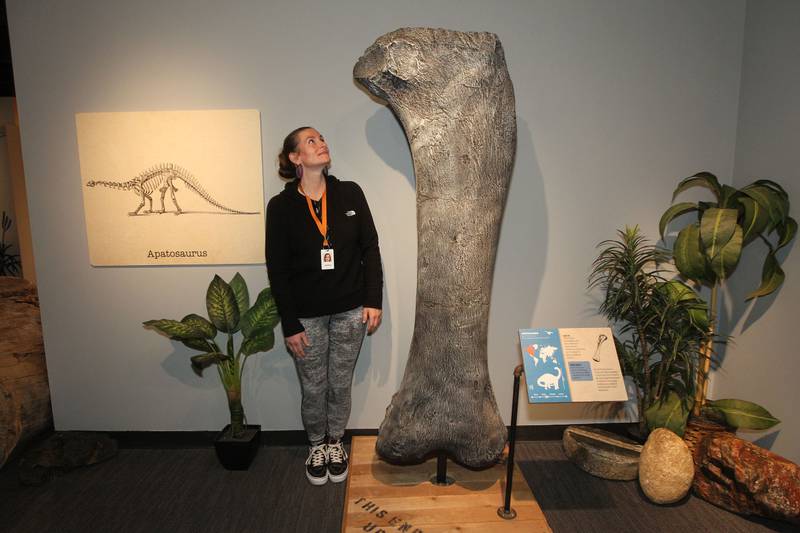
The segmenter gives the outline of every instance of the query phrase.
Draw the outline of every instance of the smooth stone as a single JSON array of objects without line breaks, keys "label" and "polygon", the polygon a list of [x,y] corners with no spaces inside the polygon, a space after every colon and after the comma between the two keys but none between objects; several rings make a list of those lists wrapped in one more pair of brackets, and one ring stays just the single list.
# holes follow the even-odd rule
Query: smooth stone
[{"label": "smooth stone", "polygon": [[651,433],[642,450],[639,465],[639,481],[644,494],[653,502],[659,504],[669,504],[681,500],[688,492],[691,487],[695,472],[694,463],[691,453],[683,439],[668,429],[658,428]]},{"label": "smooth stone", "polygon": [[615,480],[633,480],[637,478],[641,450],[642,446],[631,440],[607,431],[586,426],[570,426],[564,430],[562,441],[565,453],[569,459],[581,469],[590,474],[601,478]]}]

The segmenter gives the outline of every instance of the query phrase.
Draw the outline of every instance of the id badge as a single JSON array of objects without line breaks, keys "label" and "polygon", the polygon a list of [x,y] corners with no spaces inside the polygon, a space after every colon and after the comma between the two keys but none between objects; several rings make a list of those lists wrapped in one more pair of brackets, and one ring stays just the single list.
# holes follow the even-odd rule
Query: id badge
[{"label": "id badge", "polygon": [[334,270],[334,250],[331,248],[321,249],[321,270]]}]

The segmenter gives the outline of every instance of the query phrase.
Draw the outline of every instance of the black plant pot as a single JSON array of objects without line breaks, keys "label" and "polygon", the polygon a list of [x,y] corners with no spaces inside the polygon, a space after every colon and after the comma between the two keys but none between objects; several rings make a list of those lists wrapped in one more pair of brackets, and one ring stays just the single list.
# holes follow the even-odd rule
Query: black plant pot
[{"label": "black plant pot", "polygon": [[215,440],[215,449],[218,458],[223,467],[229,470],[247,470],[249,466],[257,454],[260,443],[261,425],[246,425],[244,436],[238,439],[226,436],[229,431],[230,423],[221,432]]}]

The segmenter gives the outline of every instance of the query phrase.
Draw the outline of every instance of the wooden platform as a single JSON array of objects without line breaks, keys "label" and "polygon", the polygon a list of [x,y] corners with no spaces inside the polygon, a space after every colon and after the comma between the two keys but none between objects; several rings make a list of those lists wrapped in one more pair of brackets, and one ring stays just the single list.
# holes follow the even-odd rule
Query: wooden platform
[{"label": "wooden platform", "polygon": [[378,458],[374,451],[376,437],[353,437],[350,458],[350,475],[348,479],[342,533],[364,532],[381,533],[403,532],[410,533],[476,532],[551,532],[546,520],[519,468],[515,465],[511,506],[518,514],[514,520],[504,520],[498,516],[497,509],[503,505],[506,473],[506,465],[502,463],[481,471],[468,470],[448,460],[447,473],[456,482],[448,486],[436,486],[429,481],[436,473],[436,460],[432,459],[420,465],[404,466],[391,465]]}]

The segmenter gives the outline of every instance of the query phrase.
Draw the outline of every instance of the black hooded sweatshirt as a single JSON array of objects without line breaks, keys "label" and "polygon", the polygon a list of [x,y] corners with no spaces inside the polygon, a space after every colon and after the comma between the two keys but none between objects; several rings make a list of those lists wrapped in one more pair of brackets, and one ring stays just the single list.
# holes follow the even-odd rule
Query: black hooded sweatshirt
[{"label": "black hooded sweatshirt", "polygon": [[275,299],[281,319],[284,338],[305,331],[299,319],[340,313],[362,306],[381,309],[383,277],[377,233],[363,192],[357,183],[339,180],[330,174],[326,179],[327,211],[330,245],[334,251],[334,270],[322,270],[320,252],[323,247],[323,238],[310,213],[306,199],[297,189],[299,180],[288,182],[284,190],[268,202],[266,219],[266,262],[272,294]]}]

